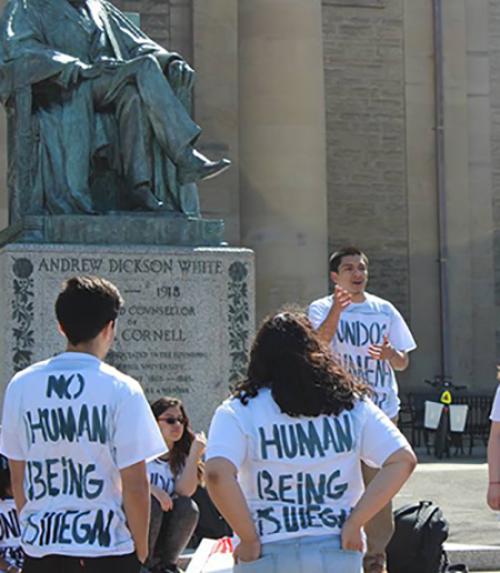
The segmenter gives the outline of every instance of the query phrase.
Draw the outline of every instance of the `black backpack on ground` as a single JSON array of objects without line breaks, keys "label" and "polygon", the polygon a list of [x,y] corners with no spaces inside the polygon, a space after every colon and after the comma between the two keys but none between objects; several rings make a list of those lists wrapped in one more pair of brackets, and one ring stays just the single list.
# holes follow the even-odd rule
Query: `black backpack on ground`
[{"label": "black backpack on ground", "polygon": [[448,523],[439,507],[429,501],[420,501],[420,502],[404,506],[394,511],[395,527],[395,532],[387,548],[387,563],[389,573],[446,573],[448,566],[448,561],[446,553],[443,548],[443,543],[448,538],[449,527]]}]

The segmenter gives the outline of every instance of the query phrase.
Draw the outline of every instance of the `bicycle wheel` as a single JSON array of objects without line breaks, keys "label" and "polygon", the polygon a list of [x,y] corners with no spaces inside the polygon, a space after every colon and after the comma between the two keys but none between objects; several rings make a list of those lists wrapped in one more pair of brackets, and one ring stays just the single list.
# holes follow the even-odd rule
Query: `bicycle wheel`
[{"label": "bicycle wheel", "polygon": [[435,458],[442,459],[444,453],[448,453],[448,445],[447,441],[448,437],[449,415],[448,407],[444,407],[442,412],[439,424],[435,434]]}]

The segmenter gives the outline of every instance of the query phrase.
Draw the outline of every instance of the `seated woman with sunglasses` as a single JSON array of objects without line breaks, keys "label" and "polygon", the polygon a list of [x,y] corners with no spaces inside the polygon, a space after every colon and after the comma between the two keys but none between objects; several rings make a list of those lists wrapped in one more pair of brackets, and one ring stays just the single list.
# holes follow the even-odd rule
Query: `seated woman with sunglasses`
[{"label": "seated woman with sunglasses", "polygon": [[[294,312],[283,312],[264,321],[254,341],[246,379],[237,386],[232,396],[217,409],[210,428],[206,458],[206,479],[211,497],[240,540],[234,551],[234,572],[259,573],[361,573],[364,544],[363,526],[395,495],[413,471],[417,460],[408,443],[388,417],[368,399],[369,389],[351,378],[334,360],[305,315]],[[371,466],[382,468],[364,492],[361,468],[361,460]]]},{"label": "seated woman with sunglasses", "polygon": [[148,470],[152,497],[149,536],[149,556],[146,565],[148,570],[154,573],[175,573],[180,571],[177,564],[180,555],[190,540],[198,521],[198,508],[190,498],[195,492],[203,476],[203,469],[201,458],[205,449],[206,439],[203,433],[195,434],[191,428],[182,401],[171,397],[163,397],[154,402],[151,407],[169,451],[165,456],[154,460],[148,464]]}]

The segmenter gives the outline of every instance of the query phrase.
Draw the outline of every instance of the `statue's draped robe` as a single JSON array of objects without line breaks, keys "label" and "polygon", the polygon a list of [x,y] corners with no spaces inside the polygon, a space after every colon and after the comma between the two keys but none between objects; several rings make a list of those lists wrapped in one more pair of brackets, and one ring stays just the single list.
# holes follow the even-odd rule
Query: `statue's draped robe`
[{"label": "statue's draped robe", "polygon": [[[89,14],[79,11],[66,0],[9,0],[0,25],[1,40],[0,55],[0,96],[5,104],[11,103],[20,90],[32,87],[34,120],[38,127],[39,141],[33,150],[37,155],[34,160],[33,196],[42,197],[45,211],[52,214],[84,212],[88,210],[90,177],[97,157],[104,157],[118,174],[123,175],[116,121],[112,114],[96,112],[92,102],[91,81],[80,81],[66,89],[70,72],[77,61],[92,64],[104,56],[115,58],[119,56],[127,61],[147,54],[162,55],[162,63],[167,64],[174,59],[182,59],[176,54],[165,50],[146,36],[117,9],[109,3],[101,0],[87,0]],[[153,190],[169,209],[191,215],[199,215],[196,185],[178,186],[175,175],[175,167],[168,159],[152,135],[150,155]],[[189,94],[177,89],[177,97],[187,105]]]}]

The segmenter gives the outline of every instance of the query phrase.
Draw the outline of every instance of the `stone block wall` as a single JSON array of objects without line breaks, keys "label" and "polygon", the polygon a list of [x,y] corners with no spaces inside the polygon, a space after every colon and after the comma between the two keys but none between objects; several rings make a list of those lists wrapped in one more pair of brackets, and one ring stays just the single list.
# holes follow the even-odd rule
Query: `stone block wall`
[{"label": "stone block wall", "polygon": [[[491,130],[491,142],[492,156],[491,160],[492,170],[493,204],[494,228],[495,278],[495,303],[497,310],[496,315],[500,317],[500,199],[500,0],[490,0],[489,29],[490,63],[490,88]],[[497,318],[497,335],[496,356],[500,357],[500,322]]]},{"label": "stone block wall", "polygon": [[359,245],[370,256],[371,290],[395,303],[407,318],[409,314],[408,211],[406,186],[404,52],[404,17],[402,0],[353,0],[349,1],[323,0],[324,56],[327,114],[329,251],[347,243]]}]

